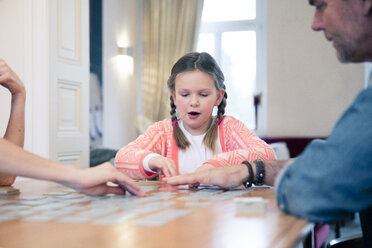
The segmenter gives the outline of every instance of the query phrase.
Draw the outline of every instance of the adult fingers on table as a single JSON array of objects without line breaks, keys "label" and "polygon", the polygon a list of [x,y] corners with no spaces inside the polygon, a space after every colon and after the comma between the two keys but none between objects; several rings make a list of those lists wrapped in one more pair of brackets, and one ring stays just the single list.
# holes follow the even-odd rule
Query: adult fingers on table
[{"label": "adult fingers on table", "polygon": [[106,190],[106,194],[110,194],[123,195],[126,193],[126,189],[121,188],[123,187],[117,186],[105,186],[107,187]]},{"label": "adult fingers on table", "polygon": [[114,183],[117,183],[120,187],[121,189],[125,191],[126,190],[132,194],[134,195],[141,196],[145,196],[145,193],[141,190],[140,186],[135,183],[134,181],[120,182],[118,182],[118,181]]},{"label": "adult fingers on table", "polygon": [[200,183],[192,183],[194,184],[189,184],[189,188],[193,189],[197,189],[199,187]]},{"label": "adult fingers on table", "polygon": [[199,178],[192,174],[184,174],[186,175],[182,175],[173,177],[165,178],[164,181],[169,184],[172,185],[189,185],[196,184],[200,183],[198,179]]}]

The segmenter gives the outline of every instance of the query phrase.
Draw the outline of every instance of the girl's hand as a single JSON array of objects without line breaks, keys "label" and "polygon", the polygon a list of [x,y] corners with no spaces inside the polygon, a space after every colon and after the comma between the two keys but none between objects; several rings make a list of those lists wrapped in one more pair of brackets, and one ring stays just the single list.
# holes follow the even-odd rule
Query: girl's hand
[{"label": "girl's hand", "polygon": [[178,175],[177,172],[176,166],[173,160],[162,156],[158,156],[151,158],[149,161],[149,168],[152,170],[157,172],[157,173],[165,175],[167,177],[174,176]]},{"label": "girl's hand", "polygon": [[6,63],[3,59],[0,59],[0,84],[6,88],[10,91],[13,97],[18,95],[21,94],[25,95],[25,90],[24,86],[22,82],[19,78]]}]

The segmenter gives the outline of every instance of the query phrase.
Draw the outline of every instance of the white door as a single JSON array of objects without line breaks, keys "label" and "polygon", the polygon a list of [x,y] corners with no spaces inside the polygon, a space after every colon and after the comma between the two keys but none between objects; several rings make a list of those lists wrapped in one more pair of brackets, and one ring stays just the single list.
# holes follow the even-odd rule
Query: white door
[{"label": "white door", "polygon": [[49,2],[49,7],[50,55],[50,114],[49,118],[50,122],[50,141],[49,145],[50,158],[55,161],[59,161],[65,164],[73,164],[81,168],[89,166],[89,0],[53,0]]}]

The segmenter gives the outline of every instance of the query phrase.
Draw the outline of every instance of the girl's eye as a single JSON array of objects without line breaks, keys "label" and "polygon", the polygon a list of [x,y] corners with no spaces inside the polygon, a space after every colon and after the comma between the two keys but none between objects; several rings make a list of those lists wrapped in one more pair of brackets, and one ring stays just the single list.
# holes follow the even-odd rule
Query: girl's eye
[{"label": "girl's eye", "polygon": [[186,93],[182,93],[181,95],[182,97],[186,97],[190,94]]},{"label": "girl's eye", "polygon": [[201,93],[200,96],[205,97],[207,97],[209,95],[205,93]]}]

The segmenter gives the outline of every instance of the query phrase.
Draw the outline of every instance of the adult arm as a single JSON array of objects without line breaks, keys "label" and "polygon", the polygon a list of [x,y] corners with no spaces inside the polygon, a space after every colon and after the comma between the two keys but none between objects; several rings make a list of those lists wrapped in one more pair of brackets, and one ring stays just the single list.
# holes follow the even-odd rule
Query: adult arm
[{"label": "adult arm", "polygon": [[312,142],[298,158],[286,168],[277,183],[277,198],[280,209],[288,213],[319,222],[330,222],[347,216],[351,213],[358,212],[372,205],[372,87],[363,91],[357,98],[353,104],[344,114],[338,122],[326,141],[317,140]]},{"label": "adult arm", "polygon": [[20,147],[23,147],[24,143],[25,117],[25,108],[26,92],[24,86],[22,82],[19,78],[6,63],[4,60],[0,59],[0,84],[4,87],[8,89],[11,94],[11,108],[10,115],[7,127],[4,138]]},{"label": "adult arm", "polygon": [[[24,144],[25,120],[24,118],[25,114],[25,110],[26,92],[23,84],[19,78],[6,63],[3,59],[0,59],[0,84],[4,87],[8,89],[11,94],[11,108],[10,115],[6,131],[4,135],[5,139],[17,145],[22,148]],[[0,174],[0,185],[10,185],[15,181],[15,176]]]},{"label": "adult arm", "polygon": [[270,160],[275,160],[276,158],[275,153],[271,147],[265,142],[248,129],[245,124],[231,116],[226,116],[220,125],[222,125],[220,128],[220,139],[224,142],[223,146],[224,152],[217,155],[205,162],[205,164],[211,164],[217,167],[226,166],[231,166],[241,164],[245,160],[252,162],[256,159],[260,159],[265,161]]},{"label": "adult arm", "polygon": [[[33,178],[37,179],[53,181],[72,188],[89,195],[101,195],[110,193],[119,194],[125,194],[126,190],[135,195],[143,196],[144,194],[136,183],[124,174],[118,171],[108,163],[103,164],[95,167],[82,170],[72,166],[64,165],[48,160],[24,150],[10,142],[4,139],[0,139],[0,172],[6,174]],[[108,186],[106,182],[113,182],[119,186]]]},{"label": "adult arm", "polygon": [[[355,212],[363,210],[372,205],[372,99],[372,87],[361,93],[353,104],[343,115],[326,141],[316,140],[311,143],[299,157],[291,161],[266,161],[266,177],[265,184],[272,185],[276,179],[276,191],[279,208],[283,211],[316,222],[329,222],[337,220]],[[209,167],[191,174],[163,179],[168,183],[172,185],[188,184],[192,185],[205,184],[213,184],[225,187],[234,187],[239,185],[249,177],[244,165],[221,168],[214,168],[210,164]],[[255,165],[253,169],[255,174]]]},{"label": "adult arm", "polygon": [[[162,179],[167,183],[174,186],[179,185],[185,185],[198,186],[199,184],[214,185],[219,186],[223,188],[234,188],[242,185],[248,178],[248,170],[246,165],[240,164],[235,166],[223,167],[216,167],[207,163],[205,166],[201,167],[194,173],[188,174],[172,177],[167,177]],[[265,169],[266,173],[265,180],[265,184],[270,186],[274,185],[275,179],[278,173],[284,168],[289,161],[290,160],[276,161],[265,161]],[[254,163],[252,164],[253,174],[254,179],[256,172],[256,167]]]}]

